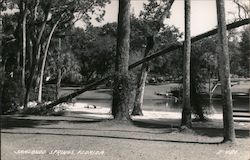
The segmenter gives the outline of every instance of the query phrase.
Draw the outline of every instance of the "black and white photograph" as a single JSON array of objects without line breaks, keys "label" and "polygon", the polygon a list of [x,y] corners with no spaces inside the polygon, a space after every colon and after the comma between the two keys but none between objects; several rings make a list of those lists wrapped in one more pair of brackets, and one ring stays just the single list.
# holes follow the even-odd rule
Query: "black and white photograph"
[{"label": "black and white photograph", "polygon": [[250,0],[0,0],[0,125],[1,160],[250,160]]}]

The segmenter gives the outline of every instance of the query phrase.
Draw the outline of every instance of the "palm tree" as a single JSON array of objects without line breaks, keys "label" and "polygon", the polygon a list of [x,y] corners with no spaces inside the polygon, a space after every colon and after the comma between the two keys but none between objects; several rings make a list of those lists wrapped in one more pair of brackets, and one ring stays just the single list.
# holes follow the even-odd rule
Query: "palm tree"
[{"label": "palm tree", "polygon": [[128,91],[129,86],[128,71],[129,51],[130,45],[129,46],[130,38],[130,0],[119,0],[118,24],[117,31],[117,40],[116,61],[115,68],[116,74],[114,80],[113,96],[112,107],[112,114],[116,120],[128,120],[130,119],[129,112],[129,106],[128,108],[129,102],[129,89]]},{"label": "palm tree", "polygon": [[219,62],[220,60],[219,66],[219,70],[221,86],[222,101],[223,109],[223,116],[224,134],[224,138],[223,142],[227,142],[231,141],[231,142],[235,141],[234,121],[233,120],[233,112],[232,107],[233,109],[232,100],[231,88],[230,71],[230,64],[228,48],[228,41],[226,33],[225,9],[225,7],[224,0],[216,0],[217,11],[218,31],[218,36],[219,48],[218,46],[219,52]]},{"label": "palm tree", "polygon": [[190,66],[191,48],[191,42],[190,15],[190,0],[185,0],[185,39],[183,48],[184,54],[184,56],[183,61],[184,59],[183,68],[183,104],[182,117],[181,126],[184,127],[191,128],[191,113],[190,94]]}]

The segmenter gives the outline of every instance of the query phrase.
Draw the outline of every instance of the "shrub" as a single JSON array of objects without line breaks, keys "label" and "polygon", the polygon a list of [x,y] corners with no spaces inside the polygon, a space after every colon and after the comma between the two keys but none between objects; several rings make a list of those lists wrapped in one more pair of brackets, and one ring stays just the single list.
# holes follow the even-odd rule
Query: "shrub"
[{"label": "shrub", "polygon": [[13,113],[17,111],[17,108],[20,104],[22,96],[21,95],[23,94],[20,89],[18,81],[11,77],[6,77],[9,79],[7,79],[2,87],[3,87],[3,91],[1,99],[2,114],[8,114]]}]

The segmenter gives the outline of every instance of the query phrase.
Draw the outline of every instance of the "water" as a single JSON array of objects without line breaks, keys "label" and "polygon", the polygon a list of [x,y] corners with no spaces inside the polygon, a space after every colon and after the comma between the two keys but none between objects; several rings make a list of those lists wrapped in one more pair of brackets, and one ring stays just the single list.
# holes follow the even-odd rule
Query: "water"
[{"label": "water", "polygon": [[[180,112],[182,111],[182,107],[181,103],[177,102],[172,101],[174,100],[166,99],[162,99],[152,100],[146,99],[144,101],[142,109],[148,111],[153,111],[172,112]],[[112,99],[82,99],[78,101],[81,102],[82,102],[99,106],[107,108],[111,108]],[[222,113],[222,109],[221,100],[219,99],[213,99],[212,102],[212,107],[209,106],[208,101],[208,99],[204,104],[208,113]],[[233,99],[233,108],[236,109],[248,109],[250,108],[249,103],[249,99],[247,98],[236,98],[238,99]]]}]

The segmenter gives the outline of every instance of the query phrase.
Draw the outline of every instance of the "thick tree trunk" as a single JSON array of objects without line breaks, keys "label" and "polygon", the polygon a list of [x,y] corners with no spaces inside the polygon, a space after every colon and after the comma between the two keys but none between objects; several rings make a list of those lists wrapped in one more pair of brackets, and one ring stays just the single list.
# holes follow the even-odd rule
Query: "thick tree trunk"
[{"label": "thick tree trunk", "polygon": [[[143,63],[145,64],[142,64],[141,71],[138,76],[138,80],[137,85],[135,98],[133,112],[132,110],[132,115],[143,115],[142,110],[143,101],[145,86],[147,76],[149,69],[149,65],[147,63]],[[146,48],[144,57],[148,56],[148,55],[150,51],[153,47],[154,43],[154,37],[152,36],[148,37],[147,38],[147,46]]]},{"label": "thick tree trunk", "polygon": [[[75,92],[61,98],[45,106],[48,109],[53,107],[61,103],[66,102],[75,97],[85,92],[98,86],[107,82],[112,77],[110,76],[104,78],[90,84],[80,89]],[[134,63],[129,66],[129,70],[130,70],[140,65],[141,64],[151,61],[151,60],[167,53],[170,52],[174,51],[183,47],[183,42],[179,43],[176,43],[171,45],[160,51],[156,53],[146,57]],[[229,30],[230,29],[238,28],[238,27],[246,25],[246,24],[250,24],[250,19],[244,19],[227,25],[227,29]],[[213,35],[217,33],[217,29],[215,29],[204,33],[192,38],[191,41],[194,42],[198,41],[209,36]],[[213,93],[213,88],[212,91]]]},{"label": "thick tree trunk", "polygon": [[221,88],[222,97],[223,113],[224,136],[224,142],[234,142],[235,140],[235,134],[233,116],[233,112],[232,97],[231,90],[230,69],[230,64],[228,48],[228,41],[226,33],[226,28],[225,11],[225,7],[224,0],[216,0],[217,11],[218,31],[219,52],[219,65]]},{"label": "thick tree trunk", "polygon": [[185,36],[184,47],[183,52],[184,50],[183,75],[183,108],[182,115],[181,126],[184,126],[188,128],[191,128],[192,123],[191,122],[191,113],[190,94],[190,65],[191,47],[191,38],[190,19],[190,0],[185,0]]},{"label": "thick tree trunk", "polygon": [[116,61],[116,67],[115,65],[116,74],[114,80],[113,96],[112,107],[112,114],[116,120],[130,120],[129,109],[129,89],[128,91],[129,86],[128,69],[129,53],[130,33],[130,0],[119,0],[119,11],[118,15],[117,40]]},{"label": "thick tree trunk", "polygon": [[42,63],[40,78],[39,88],[38,95],[38,103],[41,103],[42,101],[42,93],[43,79],[45,66],[47,57],[48,51],[52,37],[55,30],[59,22],[58,20],[53,26],[53,27],[49,35],[45,50],[45,51]]}]

